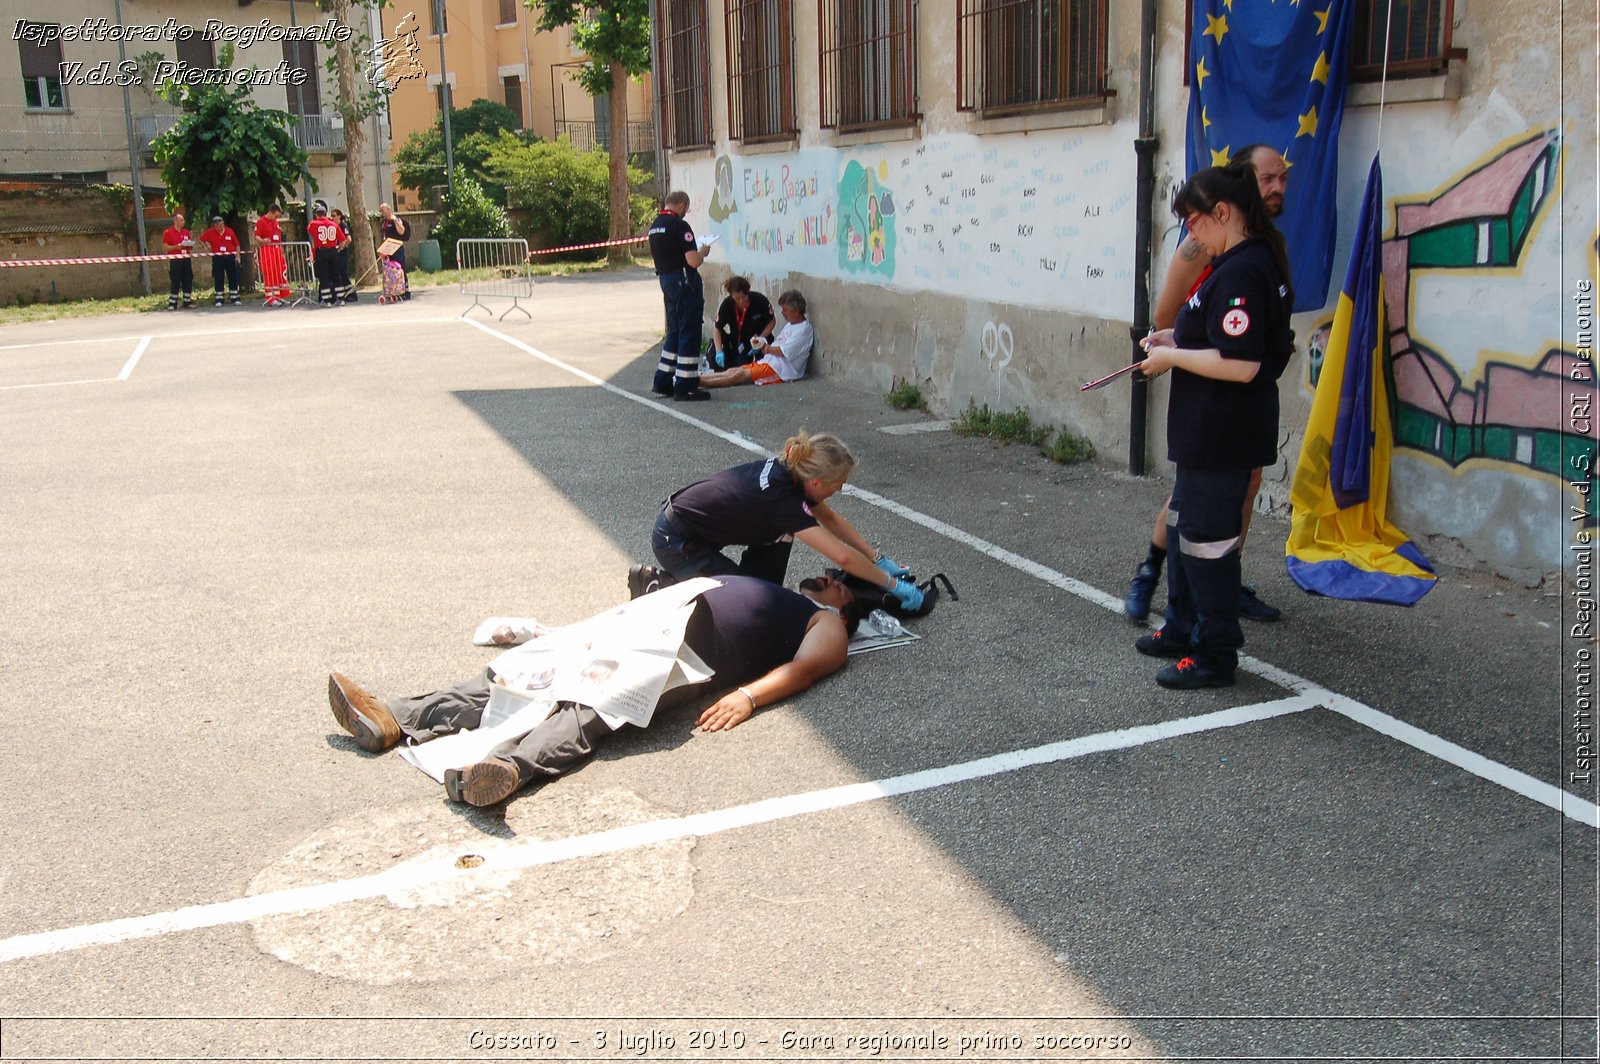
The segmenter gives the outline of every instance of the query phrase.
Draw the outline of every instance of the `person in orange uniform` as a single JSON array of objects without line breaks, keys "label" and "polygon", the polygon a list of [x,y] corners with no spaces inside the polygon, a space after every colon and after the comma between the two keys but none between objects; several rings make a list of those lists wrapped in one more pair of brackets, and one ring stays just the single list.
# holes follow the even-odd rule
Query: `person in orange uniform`
[{"label": "person in orange uniform", "polygon": [[255,226],[255,237],[265,296],[265,306],[285,306],[290,298],[290,292],[287,282],[287,269],[283,246],[284,239],[280,220],[282,208],[274,204],[259,218]]},{"label": "person in orange uniform", "polygon": [[337,303],[343,286],[339,278],[340,250],[343,240],[342,230],[336,221],[332,220],[326,207],[320,205],[315,208],[314,216],[307,229],[313,251],[313,264],[318,283],[320,305],[331,306]]}]

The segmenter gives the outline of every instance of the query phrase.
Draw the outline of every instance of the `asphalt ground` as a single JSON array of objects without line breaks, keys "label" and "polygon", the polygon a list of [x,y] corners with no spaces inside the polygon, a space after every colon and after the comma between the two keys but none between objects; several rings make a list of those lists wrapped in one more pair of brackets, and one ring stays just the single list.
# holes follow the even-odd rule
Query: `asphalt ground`
[{"label": "asphalt ground", "polygon": [[[1244,570],[1286,618],[1247,629],[1249,660],[1232,690],[1164,692],[1117,604],[1167,484],[939,432],[885,433],[931,420],[825,378],[674,405],[647,394],[662,313],[653,277],[640,273],[539,282],[526,318],[494,320],[448,289],[393,307],[205,310],[0,327],[0,537],[7,562],[0,603],[11,734],[0,755],[0,1060],[960,1059],[1011,1060],[1595,1059],[1597,873],[1593,805],[1560,797],[1571,694],[1566,595],[1455,568],[1411,611],[1314,599],[1292,588],[1280,563],[1283,520],[1257,517]],[[476,673],[492,654],[468,637],[491,614],[569,623],[619,602],[662,497],[691,479],[775,449],[799,427],[839,432],[861,461],[836,509],[918,573],[947,572],[961,596],[916,625],[920,643],[855,659],[842,674],[724,734],[697,734],[688,711],[618,735],[591,763],[496,810],[466,810],[395,755],[364,755],[332,722],[324,690],[334,668],[387,695],[426,690]],[[791,580],[821,568],[802,546]]]}]

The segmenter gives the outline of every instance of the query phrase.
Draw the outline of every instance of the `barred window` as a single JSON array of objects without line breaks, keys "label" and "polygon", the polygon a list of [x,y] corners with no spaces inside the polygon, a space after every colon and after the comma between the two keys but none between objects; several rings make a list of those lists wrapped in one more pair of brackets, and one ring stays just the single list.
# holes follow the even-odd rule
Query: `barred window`
[{"label": "barred window", "polygon": [[1373,0],[1356,0],[1351,55],[1351,76],[1358,80],[1378,80],[1383,76],[1386,38],[1388,43],[1388,76],[1425,76],[1443,71],[1451,58],[1465,58],[1465,51],[1452,48],[1452,29],[1454,21],[1454,0],[1391,0]]},{"label": "barred window", "polygon": [[[25,106],[30,109],[66,110],[67,104],[60,70],[63,60],[62,48],[58,35],[46,42],[30,39],[30,30],[38,34],[34,27],[47,28],[42,24],[24,23],[17,27]],[[60,27],[49,23],[48,30],[57,31]]]},{"label": "barred window", "polygon": [[713,141],[710,122],[709,57],[707,30],[707,0],[660,0],[658,38],[661,103],[661,125],[663,146],[678,150],[711,146]]},{"label": "barred window", "polygon": [[1100,100],[1105,96],[1107,0],[958,0],[957,83],[960,109],[988,115],[1057,108]]},{"label": "barred window", "polygon": [[752,141],[780,139],[793,136],[797,133],[793,95],[792,56],[793,23],[790,0],[725,0],[730,120],[730,137],[735,140]]},{"label": "barred window", "polygon": [[820,52],[821,126],[847,130],[910,124],[918,118],[916,85],[917,57],[913,0],[821,0],[818,7]]}]

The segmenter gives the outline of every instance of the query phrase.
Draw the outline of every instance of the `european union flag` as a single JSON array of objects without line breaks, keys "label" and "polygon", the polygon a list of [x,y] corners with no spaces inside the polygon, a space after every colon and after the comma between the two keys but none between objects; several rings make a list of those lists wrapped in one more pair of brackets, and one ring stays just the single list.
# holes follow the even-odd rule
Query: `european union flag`
[{"label": "european union flag", "polygon": [[1227,162],[1230,155],[1247,144],[1262,143],[1279,150],[1289,167],[1284,212],[1276,221],[1288,244],[1296,311],[1320,310],[1326,301],[1336,238],[1337,149],[1346,91],[1355,0],[1237,0],[1212,0],[1194,0],[1189,63],[1188,174]]},{"label": "european union flag", "polygon": [[1286,548],[1287,571],[1299,586],[1310,592],[1350,600],[1412,605],[1430,590],[1437,579],[1425,557],[1387,517],[1392,434],[1388,385],[1383,346],[1387,338],[1382,273],[1383,192],[1379,159],[1373,158],[1351,257],[1336,309],[1291,490],[1291,526]]}]

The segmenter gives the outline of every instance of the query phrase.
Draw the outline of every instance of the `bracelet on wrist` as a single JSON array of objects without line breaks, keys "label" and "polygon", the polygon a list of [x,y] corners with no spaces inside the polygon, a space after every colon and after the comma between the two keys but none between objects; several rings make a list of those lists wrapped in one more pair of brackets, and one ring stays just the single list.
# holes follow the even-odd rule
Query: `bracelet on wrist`
[{"label": "bracelet on wrist", "polygon": [[738,692],[744,695],[749,700],[752,712],[757,708],[755,696],[746,686],[737,687]]}]

